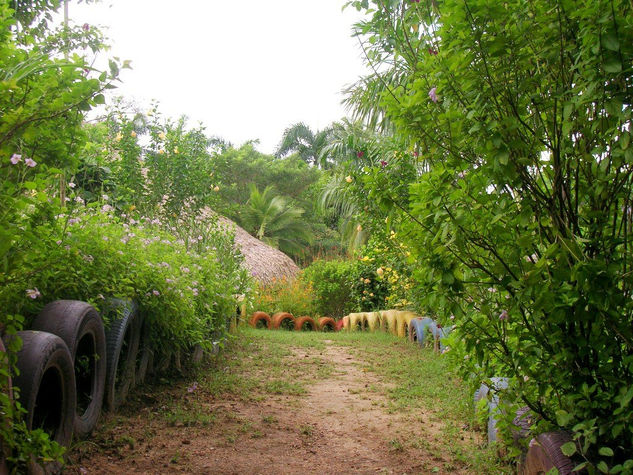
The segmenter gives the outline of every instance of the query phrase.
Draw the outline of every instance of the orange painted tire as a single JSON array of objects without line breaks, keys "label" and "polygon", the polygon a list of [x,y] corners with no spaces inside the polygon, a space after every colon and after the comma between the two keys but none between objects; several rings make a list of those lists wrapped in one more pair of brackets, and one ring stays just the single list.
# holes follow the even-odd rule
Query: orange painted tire
[{"label": "orange painted tire", "polygon": [[335,327],[335,331],[340,331],[344,329],[344,323],[345,323],[343,319],[336,321]]},{"label": "orange painted tire", "polygon": [[335,320],[329,317],[321,317],[318,321],[318,326],[321,331],[326,332],[330,332],[337,331],[336,327],[337,323]]},{"label": "orange painted tire", "polygon": [[292,314],[285,312],[278,312],[273,315],[272,320],[272,329],[277,329],[294,330],[295,318]]},{"label": "orange painted tire", "polygon": [[317,325],[313,318],[309,316],[302,316],[295,319],[294,330],[297,331],[317,331],[318,329]]},{"label": "orange painted tire", "polygon": [[254,312],[249,322],[253,328],[259,328],[263,327],[269,329],[271,328],[271,317],[265,312],[258,311]]}]

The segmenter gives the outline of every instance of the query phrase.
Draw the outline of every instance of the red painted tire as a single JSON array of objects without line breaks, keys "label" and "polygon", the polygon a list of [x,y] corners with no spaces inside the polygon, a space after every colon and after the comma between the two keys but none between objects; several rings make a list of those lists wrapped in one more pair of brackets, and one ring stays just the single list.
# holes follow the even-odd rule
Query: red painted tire
[{"label": "red painted tire", "polygon": [[265,312],[258,311],[254,312],[249,322],[251,326],[255,328],[259,328],[263,327],[269,329],[271,328],[271,317]]},{"label": "red painted tire", "polygon": [[317,331],[318,329],[317,325],[314,320],[314,319],[308,316],[302,316],[295,319],[294,331]]},{"label": "red painted tire", "polygon": [[318,321],[318,326],[320,330],[321,331],[326,332],[330,332],[337,331],[336,326],[337,322],[333,319],[329,317],[320,317]]},{"label": "red painted tire", "polygon": [[54,334],[63,339],[69,349],[74,366],[77,402],[74,426],[74,435],[83,438],[90,435],[95,427],[100,414],[104,395],[106,372],[106,348],[104,328],[101,318],[95,309],[87,303],[74,300],[58,300],[47,304],[33,322],[32,329]]},{"label": "red painted tire", "polygon": [[295,318],[292,314],[285,312],[278,312],[273,315],[272,320],[272,329],[279,329],[294,330]]},{"label": "red painted tire", "polygon": [[570,435],[565,432],[550,432],[542,434],[531,440],[523,470],[524,475],[547,473],[555,467],[560,475],[569,475],[575,473],[573,469],[577,464],[568,457],[563,454],[561,450],[562,445],[572,440]]},{"label": "red painted tire", "polygon": [[343,329],[344,325],[344,321],[345,320],[341,319],[337,321],[336,322],[335,327],[335,331],[340,331]]}]

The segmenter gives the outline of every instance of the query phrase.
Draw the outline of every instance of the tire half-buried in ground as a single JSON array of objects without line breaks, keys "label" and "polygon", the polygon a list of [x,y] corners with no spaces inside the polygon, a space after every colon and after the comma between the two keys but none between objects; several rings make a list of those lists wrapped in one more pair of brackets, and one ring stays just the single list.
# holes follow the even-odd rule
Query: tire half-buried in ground
[{"label": "tire half-buried in ground", "polygon": [[313,318],[306,316],[301,316],[296,319],[294,327],[295,331],[317,331],[317,326]]},{"label": "tire half-buried in ground", "polygon": [[138,313],[136,304],[131,301],[119,299],[111,299],[104,313],[109,317],[106,327],[106,345],[107,365],[105,399],[105,403],[108,410],[115,411],[125,400],[133,382],[140,336],[140,326],[137,322]]},{"label": "tire half-buried in ground", "polygon": [[294,330],[295,321],[295,317],[291,314],[286,312],[278,312],[273,315],[272,320],[272,328],[275,329]]},{"label": "tire half-buried in ground", "polygon": [[22,339],[23,345],[17,356],[17,367],[19,374],[14,377],[13,384],[20,389],[19,400],[26,413],[26,425],[29,430],[41,429],[49,435],[51,439],[63,446],[68,446],[71,442],[75,417],[76,395],[74,369],[70,353],[66,344],[61,338],[50,333],[37,331],[20,331],[15,335]]},{"label": "tire half-buried in ground", "polygon": [[[329,332],[338,331],[337,327],[336,329],[337,323],[333,318],[329,317],[320,317],[318,320],[318,326],[321,331],[325,332]],[[342,327],[342,322],[341,325]]]},{"label": "tire half-buried in ground", "polygon": [[95,309],[85,302],[73,300],[59,300],[47,304],[36,318],[32,326],[33,330],[48,332],[58,336],[65,342],[70,352],[74,367],[77,401],[74,425],[74,435],[83,438],[88,437],[95,427],[100,414],[104,395],[106,371],[106,351],[104,327],[101,318]]},{"label": "tire half-buried in ground", "polygon": [[249,324],[255,328],[264,328],[271,329],[271,317],[265,312],[257,311],[252,314]]}]

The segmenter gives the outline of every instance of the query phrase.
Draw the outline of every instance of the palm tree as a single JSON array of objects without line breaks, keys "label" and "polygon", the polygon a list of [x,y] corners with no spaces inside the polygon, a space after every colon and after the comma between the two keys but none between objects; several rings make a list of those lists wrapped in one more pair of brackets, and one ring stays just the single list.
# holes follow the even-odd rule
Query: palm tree
[{"label": "palm tree", "polygon": [[331,131],[330,127],[314,132],[305,124],[300,122],[291,126],[284,131],[281,142],[275,154],[278,157],[282,157],[292,152],[296,153],[307,163],[323,169],[329,168],[331,164],[325,150],[329,142]]},{"label": "palm tree", "polygon": [[262,193],[255,185],[251,185],[249,199],[246,204],[246,208],[241,212],[238,220],[240,225],[251,234],[266,243],[288,254],[295,256],[299,255],[305,246],[310,243],[312,236],[308,226],[302,219],[304,210],[294,206],[284,197],[276,194],[273,186],[267,186]]}]

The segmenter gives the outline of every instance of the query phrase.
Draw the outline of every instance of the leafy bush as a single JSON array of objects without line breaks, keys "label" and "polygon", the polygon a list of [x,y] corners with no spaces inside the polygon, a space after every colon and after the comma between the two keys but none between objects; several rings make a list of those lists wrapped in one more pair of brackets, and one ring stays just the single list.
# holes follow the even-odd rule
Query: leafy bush
[{"label": "leafy bush", "polygon": [[321,315],[326,315],[335,318],[339,318],[352,311],[353,307],[350,297],[352,288],[352,277],[356,275],[354,262],[347,260],[316,260],[303,271],[302,277],[311,284],[314,295],[314,301],[315,311]]},{"label": "leafy bush", "polygon": [[311,283],[299,278],[288,279],[284,277],[274,280],[270,285],[257,285],[253,294],[251,310],[268,312],[271,315],[277,312],[287,312],[291,313],[295,316],[304,316],[302,315],[316,316],[313,289]]}]

